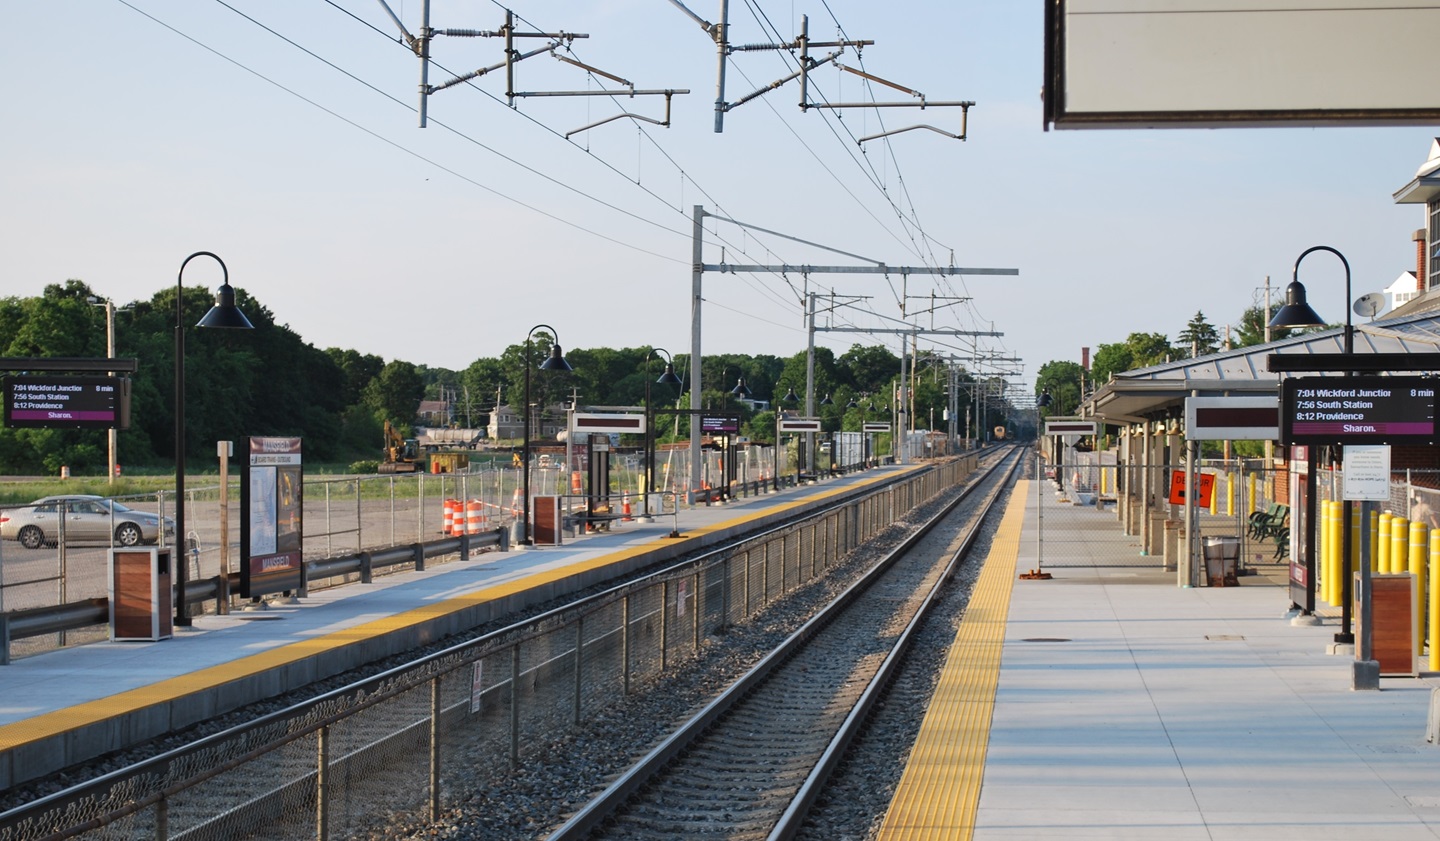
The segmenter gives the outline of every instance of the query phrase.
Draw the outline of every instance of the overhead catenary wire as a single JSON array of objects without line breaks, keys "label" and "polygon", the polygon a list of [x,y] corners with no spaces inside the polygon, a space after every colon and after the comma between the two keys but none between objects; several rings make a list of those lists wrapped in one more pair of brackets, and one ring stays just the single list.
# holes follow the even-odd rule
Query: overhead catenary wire
[{"label": "overhead catenary wire", "polygon": [[[451,165],[447,165],[383,136],[376,131],[348,118],[270,77],[180,31],[128,2],[121,0],[122,4],[262,80],[380,141],[463,181],[546,217],[560,222],[574,229],[613,243],[674,263],[685,263],[670,255],[649,250],[601,233],[579,222],[575,222],[528,202],[516,198],[466,175]],[[686,236],[687,232],[681,231],[615,205],[598,196],[564,183],[540,169],[501,152],[445,123],[439,123],[440,127],[471,143],[536,176],[556,184],[609,210],[677,236]],[[413,112],[414,107],[397,99],[359,76],[344,69],[262,23],[221,0],[216,0],[223,6],[291,46],[303,52],[354,82]],[[651,148],[656,149],[681,176],[682,183],[693,185],[695,189],[716,207],[722,207],[720,202],[685,170],[665,147],[655,139],[654,134],[641,128],[641,133]],[[588,150],[582,150],[591,158],[657,200],[668,210],[680,211],[648,187],[624,176],[615,166],[598,154]],[[368,22],[331,0],[327,0],[328,5],[370,28],[392,43],[398,43]],[[747,250],[715,229],[712,233],[717,241],[741,255]],[[755,284],[753,279],[746,279],[756,291],[767,296],[771,294],[769,284]],[[507,109],[520,114],[527,120],[559,137],[558,133],[526,114]],[[787,277],[779,276],[796,297],[800,297],[793,284]],[[809,150],[808,144],[786,123],[787,129]],[[760,239],[754,239],[769,254],[774,254],[773,250]],[[830,171],[837,183],[845,184],[838,174]],[[477,87],[480,91],[493,100],[493,95]],[[811,148],[810,153],[823,162]],[[857,203],[864,205],[855,195]]]},{"label": "overhead catenary wire", "polygon": [[[835,181],[843,187],[856,201],[877,223],[883,229],[888,229],[881,220],[868,210],[868,206],[861,202],[857,196],[845,186],[844,181],[832,170],[828,166],[810,146],[800,137],[782,116],[781,121],[801,145],[805,147]],[[873,165],[869,166],[870,171],[869,178],[871,182],[885,198],[895,212],[897,217],[905,227],[908,236],[910,237],[912,244],[911,250],[923,259],[925,255],[919,248],[914,247],[914,234],[910,232],[909,227],[912,222],[918,223],[918,219],[911,220],[906,218],[905,214],[894,202],[889,196],[888,192],[880,182],[878,174],[874,172]],[[652,146],[664,154],[668,162],[684,175],[684,180],[696,185],[697,188],[710,199],[714,205],[718,207],[719,203],[714,201],[714,198],[707,193],[694,179],[689,177],[669,153],[664,151],[663,145],[658,143],[650,132],[645,130],[643,126],[637,126],[637,130],[650,142]],[[617,174],[624,176],[612,165],[607,161],[596,155],[588,147],[583,150],[589,155]],[[768,25],[773,32],[774,29],[773,24],[770,24],[768,17],[764,16],[763,12],[757,12],[752,5],[752,14],[756,14],[758,22],[760,21],[763,27]],[[795,289],[794,285],[789,279],[782,276],[780,279],[785,282],[797,299],[803,300],[803,295],[799,291]],[[632,179],[626,178],[626,181],[634,184],[658,200],[663,202],[663,200],[652,191]],[[842,147],[854,162],[858,165],[861,165],[859,161],[855,159],[852,148],[847,144],[842,143]],[[529,120],[544,129],[558,135],[554,130],[536,121],[528,115],[523,115]],[[544,28],[537,26],[523,16],[517,15],[516,18],[529,25],[538,29]],[[922,229],[921,234],[922,239],[926,244],[927,251],[933,239],[924,234]],[[498,100],[493,95],[481,88],[471,85],[477,90],[498,102]],[[734,243],[729,242],[719,235],[718,230],[714,232],[720,241],[725,242],[731,247],[735,247]],[[567,42],[563,47],[568,52],[573,52],[574,44]],[[491,1],[498,9],[502,9],[506,8],[496,0]],[[946,286],[953,291],[953,286],[946,281]],[[751,287],[762,291],[765,287],[753,287],[753,283]],[[848,126],[846,130],[852,139],[854,138],[853,133],[849,133]],[[834,18],[833,11],[827,7],[827,11],[831,11],[832,19]],[[775,253],[767,247],[767,253]],[[898,160],[896,162],[897,175],[898,177]],[[677,212],[683,212],[683,208],[678,208]],[[832,134],[835,134],[835,129],[831,127]],[[911,199],[911,206],[913,212],[913,199]],[[929,254],[933,259],[933,250]],[[908,199],[908,188],[905,192]],[[744,253],[743,249],[737,248],[742,253]],[[333,4],[333,0],[326,0]],[[442,65],[440,69],[446,69]],[[893,148],[891,154],[893,160]],[[862,172],[865,167],[861,166]],[[890,146],[887,140],[886,145]],[[774,108],[771,105],[773,113]]]}]

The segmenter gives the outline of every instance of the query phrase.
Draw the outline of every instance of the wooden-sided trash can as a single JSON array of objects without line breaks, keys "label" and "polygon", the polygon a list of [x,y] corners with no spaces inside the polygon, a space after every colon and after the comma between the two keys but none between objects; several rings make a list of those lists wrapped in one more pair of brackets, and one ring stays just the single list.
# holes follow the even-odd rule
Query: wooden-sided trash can
[{"label": "wooden-sided trash can", "polygon": [[130,548],[114,548],[109,551],[109,615],[111,640],[161,640],[173,636],[174,595],[172,585],[171,552],[170,548],[134,547]]},{"label": "wooden-sided trash can", "polygon": [[[1415,577],[1408,573],[1377,574],[1373,572],[1370,577],[1372,592],[1371,627],[1371,657],[1379,663],[1380,676],[1418,676],[1418,659],[1421,649],[1420,623],[1416,620],[1420,614],[1420,603]],[[1359,593],[1357,572],[1355,592],[1357,599]]]}]

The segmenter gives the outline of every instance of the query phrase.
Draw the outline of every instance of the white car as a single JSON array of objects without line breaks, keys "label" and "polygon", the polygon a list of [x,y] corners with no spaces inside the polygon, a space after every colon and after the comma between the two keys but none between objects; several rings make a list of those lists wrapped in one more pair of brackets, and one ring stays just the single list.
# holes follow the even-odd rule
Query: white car
[{"label": "white car", "polygon": [[[64,538],[67,543],[97,543],[126,546],[158,542],[161,519],[158,515],[131,509],[120,503],[98,495],[64,495],[47,497],[35,501],[27,507],[0,510],[0,538],[17,540],[26,548],[37,549],[47,545],[57,545],[60,539],[62,512],[64,519]],[[166,536],[173,537],[175,527],[173,519],[165,518],[164,527]]]}]

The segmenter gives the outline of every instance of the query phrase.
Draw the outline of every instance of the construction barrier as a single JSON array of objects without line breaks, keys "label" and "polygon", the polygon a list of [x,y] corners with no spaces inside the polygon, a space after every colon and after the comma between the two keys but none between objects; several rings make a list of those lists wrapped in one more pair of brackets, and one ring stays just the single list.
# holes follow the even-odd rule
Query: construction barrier
[{"label": "construction barrier", "polygon": [[465,505],[465,530],[467,534],[474,535],[481,533],[484,523],[485,516],[483,502],[478,499],[471,499]]},{"label": "construction barrier", "polygon": [[442,529],[442,534],[449,536],[456,534],[454,521],[456,509],[459,504],[458,500],[448,498],[443,500]]}]

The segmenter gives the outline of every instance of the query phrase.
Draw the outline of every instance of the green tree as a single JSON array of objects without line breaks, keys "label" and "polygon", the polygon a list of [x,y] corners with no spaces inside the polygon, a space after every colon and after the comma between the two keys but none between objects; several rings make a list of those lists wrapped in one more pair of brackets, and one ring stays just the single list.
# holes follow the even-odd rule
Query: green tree
[{"label": "green tree", "polygon": [[1051,401],[1049,406],[1040,410],[1042,414],[1048,416],[1052,415],[1063,416],[1073,415],[1081,402],[1081,379],[1084,369],[1078,363],[1062,360],[1046,362],[1037,372],[1036,387],[1039,392],[1049,394]]},{"label": "green tree", "polygon": [[1161,363],[1170,358],[1173,352],[1165,334],[1136,332],[1129,335],[1124,343],[1099,344],[1092,360],[1091,378],[1096,385],[1104,385],[1114,376],[1129,371]]},{"label": "green tree", "polygon": [[[1268,321],[1264,308],[1257,304],[1245,309],[1236,325],[1235,336],[1235,347],[1246,347],[1265,343],[1265,327]],[[1289,328],[1277,327],[1270,330],[1270,341],[1276,341],[1286,338],[1298,331]]]},{"label": "green tree", "polygon": [[877,393],[885,390],[886,385],[899,374],[900,361],[898,356],[883,346],[865,346],[856,344],[838,358],[836,368],[839,384],[849,386],[855,393]]},{"label": "green tree", "polygon": [[1211,354],[1217,351],[1219,337],[1215,326],[1209,323],[1202,311],[1197,311],[1196,315],[1190,319],[1185,328],[1177,334],[1177,340],[1182,351],[1188,351],[1192,358]]},{"label": "green tree", "polygon": [[424,382],[416,366],[408,362],[396,360],[386,364],[365,390],[365,402],[381,420],[388,420],[396,427],[402,429],[408,428],[417,415],[419,405],[424,393]]}]

